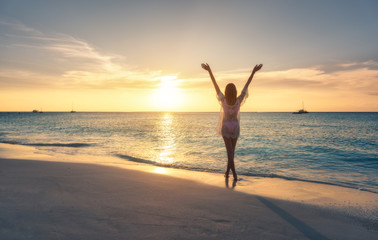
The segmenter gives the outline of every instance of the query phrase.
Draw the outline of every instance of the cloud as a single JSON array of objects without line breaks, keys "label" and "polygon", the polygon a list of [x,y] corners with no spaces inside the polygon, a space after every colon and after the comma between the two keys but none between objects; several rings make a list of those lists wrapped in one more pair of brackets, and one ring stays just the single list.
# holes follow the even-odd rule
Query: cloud
[{"label": "cloud", "polygon": [[15,34],[4,34],[14,42],[8,46],[10,47],[17,48],[34,49],[34,51],[44,52],[51,55],[48,57],[62,60],[73,61],[71,60],[81,61],[81,65],[76,67],[80,69],[82,65],[85,66],[89,63],[94,64],[101,69],[112,71],[121,67],[113,61],[119,59],[120,61],[123,57],[113,54],[103,54],[98,51],[86,41],[78,39],[66,34],[56,33],[45,34],[31,28],[26,31],[27,28],[20,24],[8,24],[8,26],[14,26],[13,30],[17,30],[22,29],[22,31]]},{"label": "cloud", "polygon": [[[271,93],[274,91],[281,95],[294,95],[321,96],[325,94],[329,96],[341,96],[354,98],[363,95],[371,97],[378,96],[378,69],[376,69],[378,62],[372,61],[365,61],[363,62],[347,63],[336,66],[315,66],[307,68],[297,68],[275,71],[264,71],[264,68],[256,74],[252,83],[252,89],[261,92]],[[238,69],[234,70],[214,73],[221,89],[229,82],[234,82],[239,90],[242,88],[250,74],[250,69]],[[189,88],[211,88],[213,87],[207,74],[195,79],[185,80],[182,85]],[[337,67],[338,71],[326,71],[330,67]]]},{"label": "cloud", "polygon": [[[25,70],[11,69],[0,69],[0,86],[3,88],[36,88],[52,86],[51,85],[52,82],[57,82],[60,80],[56,76],[44,74],[41,74]],[[38,85],[35,84],[38,83]]]},{"label": "cloud", "polygon": [[374,60],[368,60],[370,61],[358,62],[342,63],[335,66],[339,66],[345,69],[347,68],[356,67],[367,67],[371,68],[378,67],[378,62],[372,61]]},{"label": "cloud", "polygon": [[[300,94],[306,93],[307,94],[317,95],[322,93],[341,94],[352,93],[369,95],[370,96],[376,96],[378,91],[378,70],[374,68],[378,63],[374,61],[367,61],[351,63],[338,64],[339,70],[330,72],[325,69],[333,66],[315,66],[307,68],[297,68],[275,71],[264,71],[264,68],[256,74],[251,85],[255,91],[257,88],[259,91],[264,92],[278,91],[283,94],[292,94],[296,92]],[[223,89],[227,83],[232,82],[240,89],[243,87],[251,72],[251,69],[237,69],[233,70],[213,72],[220,88]],[[206,72],[202,72],[201,74],[195,77],[177,78],[181,80],[180,87],[188,89],[209,89],[213,88],[210,78]]]},{"label": "cloud", "polygon": [[[34,62],[34,68],[30,70],[15,66],[6,68],[0,68],[0,85],[7,86],[15,85],[21,88],[24,84],[31,85],[70,88],[103,88],[107,89],[112,88],[152,88],[159,83],[154,79],[163,72],[159,70],[153,71],[140,69],[135,66],[128,65],[124,63],[124,57],[114,54],[105,54],[99,51],[91,44],[83,40],[65,34],[57,33],[43,33],[19,23],[14,23],[0,22],[0,25],[4,25],[11,29],[2,36],[8,37],[8,45],[5,47],[13,49],[13,54],[12,58],[17,58],[21,64],[28,56],[24,53],[28,51],[31,56],[29,62]],[[48,68],[49,72],[54,72],[54,74],[46,74],[46,71],[35,71],[39,68]],[[35,57],[42,54],[44,58],[42,63],[41,58]],[[16,57],[17,51],[21,51],[20,55]],[[46,78],[51,80],[46,82]],[[7,61],[3,59],[0,61]]]},{"label": "cloud", "polygon": [[0,20],[0,25],[4,26],[3,27],[12,29],[16,31],[33,34],[34,35],[41,35],[43,34],[39,31],[33,28],[27,26],[19,22],[9,22],[2,20]]},{"label": "cloud", "polygon": [[[298,68],[276,71],[264,72],[264,69],[256,74],[253,84],[260,88],[279,89],[283,90],[314,91],[346,91],[373,92],[378,91],[378,69],[375,69],[378,63],[373,61],[365,61],[367,62],[348,64],[343,64],[340,70],[332,72],[328,72],[321,66],[306,68]],[[246,79],[249,73],[246,71],[239,71],[229,75],[231,79]]]}]

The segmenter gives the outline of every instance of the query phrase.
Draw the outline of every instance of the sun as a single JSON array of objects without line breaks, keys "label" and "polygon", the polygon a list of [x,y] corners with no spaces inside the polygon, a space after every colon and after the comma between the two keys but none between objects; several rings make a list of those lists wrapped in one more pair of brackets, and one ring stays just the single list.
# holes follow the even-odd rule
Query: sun
[{"label": "sun", "polygon": [[181,90],[178,86],[179,80],[178,82],[177,76],[171,75],[173,76],[161,76],[154,79],[155,80],[160,81],[159,86],[155,91],[155,95],[154,93],[153,96],[152,102],[155,108],[156,109],[160,111],[175,111],[180,110],[180,105],[182,102],[182,97]]}]

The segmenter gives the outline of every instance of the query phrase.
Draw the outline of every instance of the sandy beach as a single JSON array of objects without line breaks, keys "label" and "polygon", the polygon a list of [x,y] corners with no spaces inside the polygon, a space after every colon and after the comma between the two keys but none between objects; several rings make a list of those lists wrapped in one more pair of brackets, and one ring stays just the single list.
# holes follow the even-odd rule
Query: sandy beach
[{"label": "sandy beach", "polygon": [[[376,239],[378,233],[376,222],[356,218],[342,211],[335,211],[310,204],[305,201],[291,201],[268,197],[264,194],[248,194],[225,187],[224,179],[219,174],[221,185],[203,183],[182,177],[137,170],[137,166],[129,169],[96,164],[18,159],[10,159],[9,155],[14,149],[7,153],[3,147],[1,153],[9,158],[0,159],[0,208],[2,209],[0,217],[0,239]],[[377,200],[373,194],[370,202]],[[296,184],[286,180],[288,185]]]}]

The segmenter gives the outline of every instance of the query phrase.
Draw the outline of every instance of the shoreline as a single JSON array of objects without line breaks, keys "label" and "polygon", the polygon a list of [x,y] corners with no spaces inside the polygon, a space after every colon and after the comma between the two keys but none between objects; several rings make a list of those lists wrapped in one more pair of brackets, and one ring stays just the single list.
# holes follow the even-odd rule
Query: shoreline
[{"label": "shoreline", "polygon": [[[103,111],[78,111],[74,113],[220,113],[217,111],[208,111],[196,112],[176,111],[127,111],[123,112],[119,111],[109,111],[111,112]],[[378,113],[378,111],[311,111],[311,113]],[[287,113],[291,114],[294,110],[288,110],[286,111],[244,111],[240,113]],[[71,113],[71,110],[63,110],[61,111],[43,111],[43,113]],[[0,113],[34,113],[31,111],[0,111]]]},{"label": "shoreline", "polygon": [[[199,172],[205,174],[218,174],[222,173],[218,170],[203,168],[194,168],[192,169],[187,167],[173,166],[162,164],[152,161],[131,156],[119,154],[102,156],[100,162],[104,164],[108,164],[108,161],[103,161],[103,159],[112,159],[112,162],[117,162],[121,165],[132,165],[132,164],[157,168],[161,168],[182,171]],[[24,144],[16,142],[4,141],[0,143],[0,149],[16,149],[22,152],[29,152],[32,150],[27,148],[30,147],[35,148],[34,152],[38,152],[40,154],[40,158],[46,158],[46,153],[37,148],[46,148],[43,150],[50,151],[49,148],[58,147],[74,148],[91,146],[92,145],[89,143],[32,143]],[[250,178],[276,179],[280,179],[286,181],[297,181],[312,184],[312,183],[344,188],[355,190],[364,191],[378,195],[378,191],[364,187],[347,185],[347,183],[336,183],[310,179],[304,179],[273,174],[246,174],[240,173],[244,180]],[[94,158],[94,155],[77,154],[73,154],[79,158],[90,159]],[[66,154],[60,154],[59,158],[68,159],[75,162],[78,161]],[[55,156],[49,155],[47,158],[61,161]],[[32,158],[35,158],[34,154],[27,155]],[[84,162],[95,163],[94,161],[90,160]]]},{"label": "shoreline", "polygon": [[[34,204],[38,205],[37,209],[46,207],[37,203],[42,201],[48,204],[49,200],[57,201],[56,196],[73,196],[79,194],[81,201],[72,205],[82,211],[82,207],[75,206],[93,200],[90,196],[99,191],[107,192],[98,196],[99,202],[90,207],[90,212],[77,217],[81,220],[105,205],[111,208],[111,204],[105,203],[105,199],[113,198],[120,193],[116,191],[107,191],[113,188],[113,184],[121,183],[128,185],[141,184],[140,189],[151,186],[152,199],[163,198],[159,204],[149,203],[155,207],[151,211],[176,212],[183,208],[189,213],[197,210],[198,204],[193,210],[193,203],[197,198],[206,199],[200,207],[204,212],[199,211],[197,216],[189,216],[190,220],[197,221],[199,216],[208,214],[207,208],[217,207],[214,211],[220,214],[224,211],[232,215],[232,204],[240,204],[241,209],[238,216],[245,217],[249,224],[239,222],[235,216],[228,219],[229,223],[237,223],[236,228],[241,224],[247,228],[252,227],[254,233],[258,233],[261,239],[274,239],[278,236],[283,239],[295,238],[300,239],[355,239],[351,236],[373,239],[378,232],[378,194],[340,187],[321,184],[262,177],[249,177],[241,176],[242,180],[235,183],[231,180],[226,182],[222,175],[217,173],[207,173],[159,167],[110,158],[77,155],[69,156],[56,154],[48,155],[34,147],[18,146],[6,144],[0,144],[0,177],[3,184],[0,190],[2,196],[0,202],[2,209],[8,209],[5,217],[19,221],[25,210],[23,205]],[[255,230],[262,213],[256,215],[252,218],[243,215],[250,214],[249,208],[252,203],[254,210],[266,211],[270,214],[266,221],[278,221],[285,227],[277,232],[266,225],[264,231]],[[135,195],[139,190],[134,188],[121,190],[127,195],[122,196],[123,201],[128,201],[130,197],[141,204],[145,201],[150,202],[144,195]],[[234,239],[230,236],[222,238],[215,229],[221,228],[226,222],[220,220],[213,223],[211,233],[221,239]],[[35,191],[44,195],[41,200],[29,196],[29,191]],[[172,204],[177,206],[170,209],[164,201],[164,197],[172,198]],[[225,194],[229,197],[226,202],[222,202],[222,207],[217,206]],[[1,236],[8,231],[15,233],[7,227],[0,230]],[[36,182],[31,188],[24,189],[30,180]],[[67,185],[63,192],[56,192],[60,185]],[[143,232],[136,231],[136,239],[142,239]],[[187,190],[192,193],[185,200],[179,196],[187,194]],[[166,196],[161,192],[167,188],[171,190]],[[274,231],[275,237],[267,235],[267,231]],[[0,218],[0,223],[14,221]],[[201,228],[190,223],[186,223],[191,228]],[[178,207],[179,202],[191,202]],[[163,217],[164,221],[175,221],[170,218]],[[61,205],[66,208],[68,203],[62,201]],[[112,213],[103,212],[98,215],[107,215]],[[121,179],[114,179],[114,172]],[[196,239],[198,235],[192,236],[187,239]],[[140,224],[144,224],[147,219],[142,219]],[[283,234],[287,231],[292,232],[287,236]],[[50,182],[55,186],[44,186]],[[242,240],[247,235],[239,235]],[[93,183],[101,185],[98,189]],[[36,212],[37,217],[43,218]],[[205,238],[213,239],[210,235]],[[130,227],[130,223],[123,223]],[[334,232],[333,228],[340,229]],[[16,200],[11,197],[18,196]],[[182,230],[177,230],[182,235]],[[186,239],[183,234],[181,238]],[[26,224],[31,224],[28,220]]]},{"label": "shoreline", "polygon": [[[286,181],[295,181],[308,183],[313,184],[319,184],[350,189],[355,190],[364,191],[375,194],[378,194],[378,191],[371,190],[369,189],[350,186],[343,184],[339,184],[328,182],[313,180],[303,179],[291,177],[282,176],[274,174],[242,174],[238,173],[238,176],[243,176],[242,180],[245,180],[247,178],[253,178],[276,179],[280,179]],[[131,162],[137,164],[155,167],[158,168],[176,169],[180,171],[181,170],[185,171],[198,172],[209,174],[218,174],[216,175],[222,174],[218,171],[212,171],[211,169],[201,168],[194,168],[192,169],[183,167],[175,166],[171,166],[157,163],[149,160],[141,159],[130,156],[118,154],[117,153],[116,157],[121,159],[127,162]]]},{"label": "shoreline", "polygon": [[[106,156],[70,155],[53,153],[49,155],[44,151],[32,146],[28,146],[0,143],[0,158],[6,158],[17,159],[74,163],[83,163],[94,164],[104,166],[110,166],[155,174],[171,176],[177,178],[194,181],[216,187],[230,189],[238,192],[272,198],[280,200],[289,201],[342,212],[348,211],[348,215],[359,218],[367,218],[378,222],[378,194],[370,191],[319,182],[313,182],[272,177],[251,176],[239,175],[239,181],[235,182],[230,178],[226,181],[222,174],[217,173],[197,171],[159,166],[138,162],[131,161],[114,156]],[[366,214],[369,212],[373,213],[368,216]]]}]

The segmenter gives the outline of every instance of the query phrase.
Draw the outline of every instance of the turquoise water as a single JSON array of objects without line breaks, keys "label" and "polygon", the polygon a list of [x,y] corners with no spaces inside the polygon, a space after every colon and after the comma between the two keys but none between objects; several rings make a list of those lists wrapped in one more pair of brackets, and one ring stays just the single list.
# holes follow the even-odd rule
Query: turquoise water
[{"label": "turquoise water", "polygon": [[[43,151],[54,152],[72,155],[82,154],[110,156],[116,156],[121,159],[171,167],[214,172],[224,172],[227,161],[223,139],[216,132],[218,113],[42,113],[0,113],[0,142],[34,146]],[[237,144],[235,162],[238,173],[242,175],[282,178],[339,185],[378,193],[378,113],[314,113],[299,115],[287,113],[241,113],[241,135]]]}]

